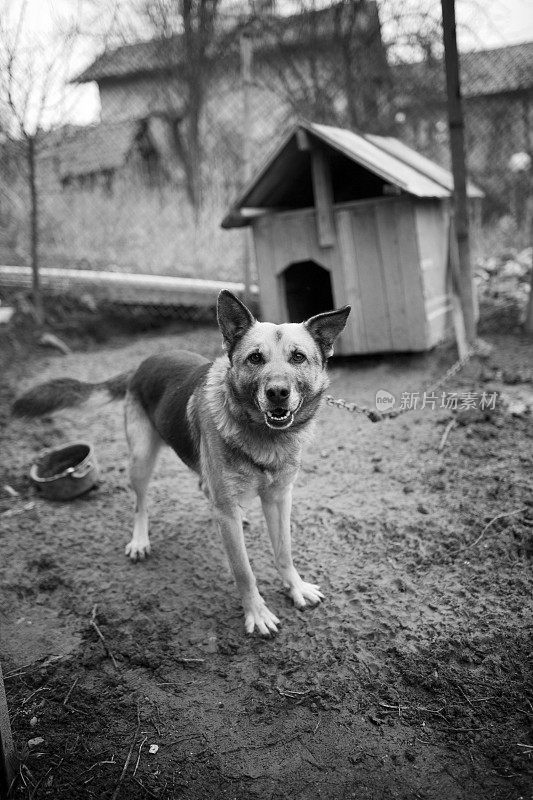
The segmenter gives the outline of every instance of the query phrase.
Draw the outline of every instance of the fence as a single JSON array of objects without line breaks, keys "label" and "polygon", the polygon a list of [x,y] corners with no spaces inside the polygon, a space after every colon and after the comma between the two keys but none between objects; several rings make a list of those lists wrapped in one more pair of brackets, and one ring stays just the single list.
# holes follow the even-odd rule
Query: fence
[{"label": "fence", "polygon": [[[391,3],[347,0],[325,3],[302,0],[287,5],[288,14],[274,14],[272,4],[242,4],[229,10],[223,4],[204,40],[163,29],[153,19],[152,40],[109,47],[75,78],[80,85],[93,81],[98,85],[101,110],[98,122],[83,126],[67,124],[37,133],[33,141],[39,262],[42,267],[120,272],[235,281],[243,280],[249,251],[243,231],[222,231],[220,222],[245,180],[298,117],[398,138],[446,167],[449,163],[444,77],[439,17],[428,18],[422,4],[404,4],[405,12],[390,14]],[[470,178],[486,192],[483,216],[489,234],[483,238],[493,253],[496,244],[524,248],[529,242],[532,219],[533,42],[489,51],[463,52],[461,66]],[[28,159],[29,138],[5,136],[0,144],[0,264],[29,265],[31,260],[31,171]],[[249,41],[252,53],[250,72],[243,68],[244,43]]]}]

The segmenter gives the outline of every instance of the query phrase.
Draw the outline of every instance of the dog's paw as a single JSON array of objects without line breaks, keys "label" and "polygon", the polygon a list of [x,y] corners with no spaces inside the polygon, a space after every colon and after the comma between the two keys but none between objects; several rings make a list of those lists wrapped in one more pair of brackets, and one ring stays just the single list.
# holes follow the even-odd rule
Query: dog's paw
[{"label": "dog's paw", "polygon": [[256,628],[261,635],[268,636],[277,632],[280,621],[268,608],[261,595],[248,602],[244,602],[245,620],[245,630],[247,634],[252,634]]},{"label": "dog's paw", "polygon": [[284,584],[294,604],[298,609],[302,609],[308,606],[314,606],[319,604],[324,598],[319,586],[303,581],[298,575],[298,578]]},{"label": "dog's paw", "polygon": [[125,546],[125,555],[129,557],[132,561],[143,560],[150,554],[150,544],[148,541],[143,543],[138,542],[133,539]]}]

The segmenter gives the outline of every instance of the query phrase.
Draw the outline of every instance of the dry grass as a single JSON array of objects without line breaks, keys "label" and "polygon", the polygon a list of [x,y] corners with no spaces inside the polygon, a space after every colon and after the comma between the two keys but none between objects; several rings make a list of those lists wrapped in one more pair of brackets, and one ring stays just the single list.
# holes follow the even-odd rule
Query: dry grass
[{"label": "dry grass", "polygon": [[[243,271],[244,237],[243,231],[223,231],[219,225],[229,207],[234,193],[215,175],[212,181],[197,223],[182,190],[170,186],[151,190],[128,183],[117,184],[113,194],[106,194],[102,189],[86,190],[73,189],[41,195],[40,208],[41,233],[40,252],[43,266],[97,269],[190,277],[242,280]],[[28,226],[24,222],[25,209],[21,207],[19,224],[13,224],[10,248],[20,263],[26,263],[29,256]]]}]

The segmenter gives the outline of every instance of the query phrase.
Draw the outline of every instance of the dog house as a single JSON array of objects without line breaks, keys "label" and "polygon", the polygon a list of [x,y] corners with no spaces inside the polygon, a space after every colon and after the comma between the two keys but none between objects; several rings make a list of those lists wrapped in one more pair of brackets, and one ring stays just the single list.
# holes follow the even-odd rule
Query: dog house
[{"label": "dog house", "polygon": [[[311,315],[349,303],[353,310],[335,351],[348,354],[394,351],[421,351],[431,348],[452,330],[452,294],[448,264],[450,209],[453,180],[451,174],[396,139],[373,135],[359,135],[347,130],[311,123],[301,123],[289,134],[248,185],[222,222],[224,228],[252,226],[263,318],[275,322],[302,321]],[[470,201],[478,213],[482,192],[470,183],[468,189]]]}]

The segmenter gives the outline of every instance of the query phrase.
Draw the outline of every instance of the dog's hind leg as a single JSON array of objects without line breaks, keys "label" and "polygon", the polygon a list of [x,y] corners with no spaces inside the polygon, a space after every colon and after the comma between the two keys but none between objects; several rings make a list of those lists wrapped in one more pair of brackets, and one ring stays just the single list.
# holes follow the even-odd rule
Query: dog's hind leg
[{"label": "dog's hind leg", "polygon": [[126,545],[125,552],[132,560],[143,559],[150,553],[150,548],[148,528],[147,493],[148,486],[162,441],[139,402],[129,393],[126,398],[125,411],[125,419],[126,435],[129,448],[129,464],[130,482],[135,494],[135,512],[133,534],[130,542]]}]

